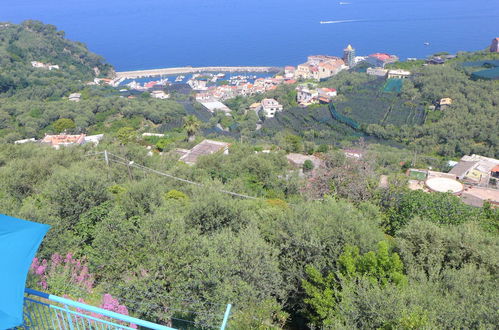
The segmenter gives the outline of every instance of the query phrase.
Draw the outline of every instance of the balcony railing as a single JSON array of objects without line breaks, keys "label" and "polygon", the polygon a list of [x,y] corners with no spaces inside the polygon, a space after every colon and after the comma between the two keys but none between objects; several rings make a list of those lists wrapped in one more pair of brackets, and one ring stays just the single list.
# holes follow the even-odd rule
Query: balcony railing
[{"label": "balcony railing", "polygon": [[[26,294],[24,302],[24,315],[25,321],[22,329],[51,329],[69,330],[92,329],[146,329],[169,330],[175,330],[175,329],[162,325],[157,324],[117,313],[56,296],[30,289],[26,289]],[[224,330],[227,324],[230,313],[231,306],[230,303],[227,307],[220,330]]]}]

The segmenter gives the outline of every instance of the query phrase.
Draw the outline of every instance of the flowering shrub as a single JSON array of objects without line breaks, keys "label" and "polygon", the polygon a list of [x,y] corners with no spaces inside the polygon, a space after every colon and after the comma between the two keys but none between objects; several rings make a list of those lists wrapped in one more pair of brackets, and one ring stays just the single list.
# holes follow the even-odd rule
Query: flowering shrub
[{"label": "flowering shrub", "polygon": [[[75,299],[79,302],[87,304],[84,299],[90,299],[93,292],[95,280],[93,274],[89,273],[88,267],[85,260],[77,260],[70,252],[63,258],[59,253],[54,253],[49,260],[34,258],[31,265],[29,275],[30,286],[36,286],[55,295],[63,296],[64,298]],[[129,315],[127,306],[119,304],[118,299],[113,298],[111,294],[106,293],[102,296],[100,308],[125,315]],[[78,308],[76,311],[80,313],[89,315],[98,318],[103,318],[102,315],[98,315],[94,313],[89,313]],[[129,327],[136,328],[136,324],[130,324]]]},{"label": "flowering shrub", "polygon": [[86,262],[73,258],[73,254],[69,253],[63,258],[59,253],[54,253],[48,262],[45,258],[41,262],[38,258],[34,258],[30,269],[30,274],[36,279],[36,284],[44,290],[48,290],[55,295],[61,295],[66,294],[72,296],[82,297],[92,292],[94,281],[94,276],[90,274]]}]

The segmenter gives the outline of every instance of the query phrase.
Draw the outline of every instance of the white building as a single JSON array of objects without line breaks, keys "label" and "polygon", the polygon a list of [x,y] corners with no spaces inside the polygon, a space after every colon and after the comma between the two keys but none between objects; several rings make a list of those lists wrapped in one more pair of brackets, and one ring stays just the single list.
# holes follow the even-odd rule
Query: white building
[{"label": "white building", "polygon": [[264,111],[265,117],[269,118],[273,118],[275,116],[276,112],[279,112],[283,110],[283,106],[273,99],[263,99],[261,103],[261,109]]},{"label": "white building", "polygon": [[154,133],[143,133],[142,136],[145,137],[164,137],[165,135],[166,134]]},{"label": "white building", "polygon": [[32,67],[37,68],[42,68],[51,70],[56,69],[60,69],[59,65],[46,64],[38,61],[31,61],[31,63]]},{"label": "white building", "polygon": [[388,72],[389,71],[380,67],[376,67],[374,68],[367,68],[366,72],[369,76],[370,75],[381,77],[386,77]]},{"label": "white building", "polygon": [[94,145],[98,145],[101,140],[103,139],[104,135],[105,134],[99,134],[97,135],[85,136],[84,139],[84,143],[93,143]]},{"label": "white building", "polygon": [[312,103],[316,100],[318,96],[318,92],[315,88],[315,87],[310,88],[306,85],[300,85],[296,87],[297,95],[297,102],[302,105],[307,105]]},{"label": "white building", "polygon": [[32,143],[36,142],[36,139],[34,138],[30,138],[28,139],[24,139],[15,141],[14,144],[19,144]]},{"label": "white building", "polygon": [[395,70],[389,70],[388,72],[388,76],[389,80],[391,78],[404,79],[410,76],[412,72],[408,71],[399,69]]},{"label": "white building", "polygon": [[208,110],[209,111],[213,113],[216,111],[221,111],[225,112],[226,116],[230,116],[231,110],[231,109],[221,102],[216,100],[211,100],[213,101],[204,101],[200,102],[203,106],[207,108]]},{"label": "white building", "polygon": [[316,91],[318,92],[318,97],[319,101],[326,103],[332,102],[331,101],[332,99],[337,96],[337,91],[336,89],[328,88],[320,88]]},{"label": "white building", "polygon": [[163,91],[158,91],[158,90],[156,91],[152,91],[150,94],[152,98],[161,99],[167,99],[171,96]]},{"label": "white building", "polygon": [[72,93],[68,96],[68,100],[71,101],[75,102],[79,102],[81,97],[81,93]]}]

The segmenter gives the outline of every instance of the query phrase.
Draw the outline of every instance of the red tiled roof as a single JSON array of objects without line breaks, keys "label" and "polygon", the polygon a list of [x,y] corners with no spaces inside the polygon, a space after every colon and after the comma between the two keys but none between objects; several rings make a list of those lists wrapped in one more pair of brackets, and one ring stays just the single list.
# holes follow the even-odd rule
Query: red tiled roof
[{"label": "red tiled roof", "polygon": [[373,57],[378,59],[379,60],[384,61],[389,59],[392,57],[388,54],[384,53],[377,53],[369,55],[369,57]]},{"label": "red tiled roof", "polygon": [[86,135],[85,134],[75,135],[70,135],[63,134],[59,135],[47,135],[43,138],[42,143],[46,143],[51,145],[53,146],[57,146],[61,144],[82,144]]}]

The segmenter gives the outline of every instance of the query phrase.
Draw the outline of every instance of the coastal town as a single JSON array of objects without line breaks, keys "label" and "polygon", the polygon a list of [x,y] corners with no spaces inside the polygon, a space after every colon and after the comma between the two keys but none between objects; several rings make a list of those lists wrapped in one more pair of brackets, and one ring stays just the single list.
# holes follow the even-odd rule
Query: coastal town
[{"label": "coastal town", "polygon": [[[169,99],[168,87],[175,85],[187,85],[194,100],[213,114],[220,112],[232,118],[232,110],[223,102],[238,97],[247,97],[261,95],[275,90],[282,85],[290,85],[296,92],[296,103],[303,108],[316,104],[330,104],[339,96],[335,88],[321,87],[320,82],[327,80],[343,71],[355,69],[358,65],[363,64],[365,74],[387,81],[386,87],[393,81],[399,92],[404,80],[413,74],[407,70],[386,68],[388,64],[399,62],[399,58],[395,55],[383,53],[376,53],[366,56],[357,56],[354,48],[349,44],[343,51],[342,57],[326,55],[310,55],[303,64],[281,68],[259,68],[252,72],[250,67],[246,67],[247,72],[238,72],[236,68],[231,68],[231,72],[197,72],[190,74],[165,77],[140,83],[135,80],[128,82],[123,86],[114,86],[122,92],[136,91],[142,93],[147,92],[151,98],[162,99]],[[449,161],[450,172],[440,172],[429,169],[409,169],[406,173],[409,179],[409,188],[413,190],[421,190],[428,193],[437,192],[449,192],[460,197],[465,204],[481,207],[486,202],[499,207],[499,160],[478,155],[466,155],[458,162]],[[38,143],[58,149],[62,147],[87,144],[98,145],[105,135],[68,134],[64,132],[57,135],[46,134],[40,141],[33,138],[15,141],[15,144]],[[173,152],[178,155],[178,160],[189,165],[194,165],[200,157],[216,153],[229,154],[230,143],[209,139],[205,139],[191,149],[182,149],[176,148]],[[301,176],[312,178],[323,165],[321,156],[291,153],[286,156],[290,166],[298,170]],[[275,99],[264,97],[249,106],[246,111],[253,112],[262,119],[272,119],[287,109]],[[444,96],[428,107],[432,110],[443,111],[452,106],[453,102],[451,98]],[[424,65],[442,65],[456,55],[440,55],[427,58]],[[59,70],[60,66],[34,61],[31,66],[38,69]],[[90,85],[116,85],[116,79],[96,78]],[[363,152],[344,149],[344,153],[347,158],[359,159],[363,158]],[[499,53],[499,38],[494,38],[489,49],[490,53]],[[66,99],[71,102],[80,102],[82,93],[71,93]],[[303,168],[305,160],[311,162],[315,170],[304,173]],[[143,133],[142,138],[152,137],[163,138],[165,134],[153,133]],[[380,180],[380,187],[388,185],[383,175]],[[496,72],[498,67],[482,71],[487,74]],[[150,145],[148,155],[153,156],[153,151]],[[258,121],[256,130],[260,129],[262,121]],[[120,83],[125,82],[123,73],[120,78]],[[409,63],[418,59],[408,59]],[[127,98],[136,98],[132,94]],[[275,151],[263,150],[268,153]]]},{"label": "coastal town", "polygon": [[200,329],[497,329],[497,279],[499,240],[499,39],[492,18],[499,9],[499,2],[440,1],[338,2],[243,1],[125,2],[112,1],[50,3],[22,0],[14,5],[0,5],[4,22],[0,22],[0,244],[4,250],[0,286],[0,329],[140,329],[163,330]]}]

